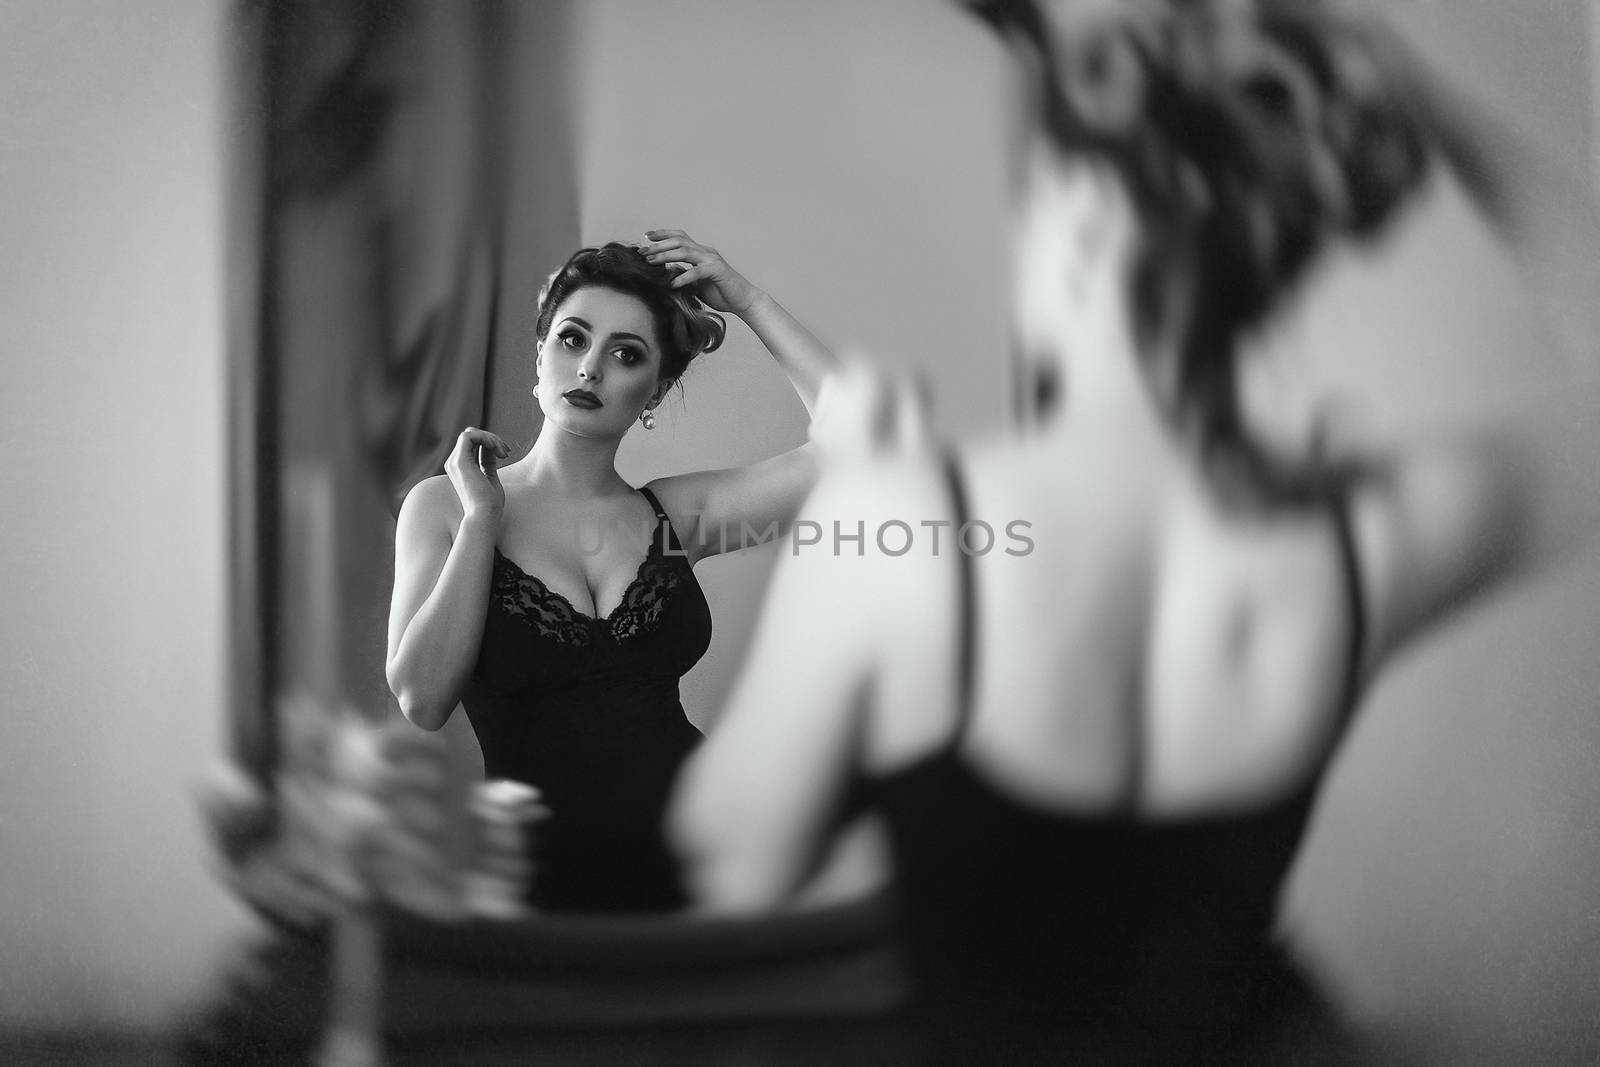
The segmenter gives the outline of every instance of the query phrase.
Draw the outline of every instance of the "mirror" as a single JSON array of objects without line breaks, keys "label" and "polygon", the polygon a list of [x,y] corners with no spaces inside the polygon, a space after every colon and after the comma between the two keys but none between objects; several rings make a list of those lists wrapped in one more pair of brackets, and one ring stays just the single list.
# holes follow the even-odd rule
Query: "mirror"
[{"label": "mirror", "polygon": [[[407,730],[383,673],[396,512],[407,490],[439,469],[461,426],[493,429],[520,455],[537,437],[532,338],[539,285],[578,246],[636,238],[652,227],[681,227],[711,244],[827,341],[923,370],[938,387],[938,418],[952,432],[993,429],[1004,422],[1010,386],[988,354],[1003,352],[1005,309],[1005,60],[955,7],[931,11],[922,3],[731,6],[636,3],[364,3],[339,1],[238,7],[230,228],[234,466],[234,753],[271,799],[265,811],[235,824],[235,853],[319,854],[318,817],[305,811],[333,773],[349,720]],[[805,441],[805,409],[756,336],[730,316],[730,336],[662,402],[654,432],[631,432],[617,468],[635,486],[660,475],[752,463]],[[695,724],[708,729],[739,661],[778,543],[710,559],[695,569],[715,618],[711,649],[682,683],[682,703]],[[474,733],[459,709],[444,729],[453,790],[483,775]],[[245,895],[278,882],[267,861]]]},{"label": "mirror", "polygon": [[[532,362],[534,301],[544,277],[579,245],[634,238],[653,226],[681,226],[709,242],[825,338],[925,369],[962,406],[938,414],[953,431],[998,425],[1007,406],[1004,376],[963,355],[1003,337],[1004,210],[1001,55],[976,49],[964,15],[904,3],[861,14],[844,4],[745,16],[628,4],[334,4],[278,4],[252,17],[249,31],[260,43],[247,94],[259,102],[258,150],[238,167],[254,242],[252,278],[237,278],[241,452],[238,560],[259,559],[255,574],[240,570],[241,616],[259,618],[259,694],[237,730],[255,768],[271,767],[273,705],[288,692],[378,718],[396,713],[382,670],[395,508],[412,483],[436,472],[461,426],[484,425],[525,451],[538,431]],[[723,348],[695,366],[659,410],[660,429],[626,439],[618,468],[634,484],[663,474],[750,462],[804,441],[804,411],[760,342],[736,321]],[[718,631],[713,650],[685,683],[685,705],[703,727],[726,687],[769,563],[745,552],[704,566]],[[961,306],[959,321],[935,323],[934,308]],[[850,71],[867,86],[818,76],[825,70]],[[657,72],[659,52],[694,59]]]},{"label": "mirror", "polygon": [[[1005,59],[955,6],[931,10],[924,3],[728,6],[490,0],[469,5],[324,0],[238,7],[231,206],[235,669],[234,754],[274,800],[264,825],[244,830],[292,851],[318,820],[296,817],[284,783],[325,777],[338,731],[322,719],[405,725],[384,676],[385,632],[393,570],[394,517],[407,489],[441,465],[462,426],[485,426],[524,452],[540,429],[532,390],[535,298],[545,277],[579,246],[639,238],[650,227],[681,227],[714,246],[825,340],[925,371],[937,386],[941,428],[955,434],[1003,424],[1010,393],[1004,370],[971,356],[1005,337]],[[754,462],[805,441],[805,412],[783,374],[752,333],[731,316],[727,342],[695,365],[657,411],[657,429],[629,434],[617,459],[621,475],[636,486],[660,475]],[[682,683],[682,702],[695,725],[708,729],[736,668],[779,543],[708,560],[695,569],[715,619],[711,649]],[[475,738],[459,710],[443,730],[456,786],[483,775]]]}]

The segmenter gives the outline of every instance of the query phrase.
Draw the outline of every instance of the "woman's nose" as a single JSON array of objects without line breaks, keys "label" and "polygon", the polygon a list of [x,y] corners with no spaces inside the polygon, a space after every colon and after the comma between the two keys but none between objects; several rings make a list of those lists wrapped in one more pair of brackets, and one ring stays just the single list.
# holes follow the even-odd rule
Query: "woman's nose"
[{"label": "woman's nose", "polygon": [[585,360],[580,366],[577,376],[582,380],[590,382],[598,382],[601,377],[600,360],[591,357]]}]

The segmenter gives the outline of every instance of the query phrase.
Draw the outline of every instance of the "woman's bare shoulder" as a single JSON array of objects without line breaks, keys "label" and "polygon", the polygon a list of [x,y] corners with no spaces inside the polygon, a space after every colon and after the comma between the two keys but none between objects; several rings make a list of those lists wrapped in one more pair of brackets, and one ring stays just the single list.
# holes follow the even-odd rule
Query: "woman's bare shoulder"
[{"label": "woman's bare shoulder", "polygon": [[444,530],[453,531],[459,523],[463,514],[459,498],[447,475],[439,474],[422,479],[409,490],[402,505],[398,521],[402,528],[430,531]]}]

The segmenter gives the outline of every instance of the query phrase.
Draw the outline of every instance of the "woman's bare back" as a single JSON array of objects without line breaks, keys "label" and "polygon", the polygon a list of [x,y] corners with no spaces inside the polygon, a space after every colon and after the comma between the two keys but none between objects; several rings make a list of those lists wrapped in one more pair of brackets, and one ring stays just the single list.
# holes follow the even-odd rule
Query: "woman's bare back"
[{"label": "woman's bare back", "polygon": [[[972,712],[961,756],[995,788],[1044,810],[1137,813],[1158,818],[1222,812],[1266,802],[1303,784],[1324,761],[1347,707],[1355,618],[1334,508],[1246,512],[1224,505],[1169,442],[1121,434],[1095,441],[1092,427],[1082,439],[967,449],[955,459],[972,518],[999,530],[1025,519],[1032,549],[1016,556],[997,548],[972,558],[976,677]],[[864,756],[870,772],[893,770],[941,747],[957,719],[952,674],[929,663],[955,664],[959,561],[947,554],[882,562],[886,583],[873,600],[901,618],[877,627],[879,682]],[[951,515],[950,488],[935,466],[923,460],[907,487],[909,509]]]}]

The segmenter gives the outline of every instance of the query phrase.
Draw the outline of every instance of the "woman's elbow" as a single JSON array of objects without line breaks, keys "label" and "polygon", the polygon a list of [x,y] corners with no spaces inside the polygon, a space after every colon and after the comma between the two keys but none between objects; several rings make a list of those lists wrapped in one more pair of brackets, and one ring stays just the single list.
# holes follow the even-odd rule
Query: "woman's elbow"
[{"label": "woman's elbow", "polygon": [[410,683],[391,665],[387,673],[389,685],[406,719],[423,730],[434,731],[440,729],[453,711],[457,702],[453,695],[430,693],[414,683]]},{"label": "woman's elbow", "polygon": [[683,857],[681,868],[683,884],[692,906],[705,913],[733,916],[761,914],[777,909],[790,898],[781,879],[775,878],[773,869],[760,858],[724,849],[703,851]]},{"label": "woman's elbow", "polygon": [[693,907],[707,912],[730,915],[758,913],[774,909],[787,899],[792,885],[782,869],[787,865],[725,818],[708,817],[705,810],[696,811],[694,802],[677,804],[669,817],[668,832],[678,858],[683,885]]},{"label": "woman's elbow", "polygon": [[402,693],[398,697],[402,713],[411,723],[427,731],[437,731],[445,724],[455,705],[409,699]]}]

